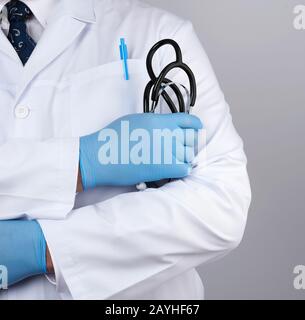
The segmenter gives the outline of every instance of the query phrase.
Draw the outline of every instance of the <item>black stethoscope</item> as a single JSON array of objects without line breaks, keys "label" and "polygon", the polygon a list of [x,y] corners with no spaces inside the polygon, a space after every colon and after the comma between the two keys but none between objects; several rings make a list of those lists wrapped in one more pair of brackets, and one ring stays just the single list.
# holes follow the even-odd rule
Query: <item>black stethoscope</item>
[{"label": "black stethoscope", "polygon": [[[148,54],[146,62],[147,70],[151,80],[150,80],[145,89],[144,96],[144,113],[154,113],[158,104],[161,95],[172,113],[189,113],[192,106],[195,106],[197,95],[197,88],[195,76],[191,69],[183,62],[181,49],[176,41],[170,39],[166,39],[160,41],[154,45]],[[152,65],[153,57],[159,49],[166,45],[170,45],[175,49],[176,57],[176,61],[169,64],[163,69],[158,77],[154,73]],[[187,88],[180,84],[179,85],[173,82],[166,77],[169,72],[174,69],[182,69],[187,74],[190,85],[190,89],[188,92]],[[178,102],[178,108],[166,91],[167,86],[171,88],[175,94]],[[137,185],[136,188],[140,191],[146,190],[147,184],[143,182]],[[178,86],[181,86],[186,92],[189,97],[188,101],[186,104],[183,94]],[[153,183],[154,187],[159,187],[157,183]]]},{"label": "black stethoscope", "polygon": [[[176,41],[169,39],[164,39],[155,44],[149,52],[146,61],[147,70],[150,78],[151,79],[147,85],[144,92],[144,113],[154,113],[159,102],[160,96],[162,96],[172,113],[189,113],[191,107],[195,106],[197,95],[197,88],[195,76],[191,69],[183,62],[181,49]],[[154,56],[159,49],[166,45],[170,45],[174,48],[176,55],[176,60],[165,67],[160,73],[158,77],[155,75],[152,64]],[[189,92],[185,86],[179,85],[187,92],[189,102],[186,102],[183,94],[176,83],[173,82],[167,78],[168,73],[174,69],[182,69],[188,77],[190,85],[190,89]],[[174,103],[172,99],[166,91],[166,87],[170,87],[175,94],[178,102],[178,105]]]}]

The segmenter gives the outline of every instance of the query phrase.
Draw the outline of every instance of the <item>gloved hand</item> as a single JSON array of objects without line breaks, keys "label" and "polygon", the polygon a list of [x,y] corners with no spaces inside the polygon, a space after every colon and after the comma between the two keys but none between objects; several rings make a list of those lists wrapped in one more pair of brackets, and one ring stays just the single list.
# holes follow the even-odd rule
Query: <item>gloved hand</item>
[{"label": "gloved hand", "polygon": [[[203,126],[199,118],[184,113],[172,114],[149,114],[134,114],[123,117],[115,121],[101,131],[86,137],[81,138],[80,143],[80,166],[84,190],[106,185],[117,186],[124,186],[135,185],[142,182],[152,182],[167,179],[183,178],[189,175],[192,167],[191,163],[194,157],[192,155],[196,144],[198,132]],[[171,142],[173,146],[170,150],[164,142],[156,146],[156,129],[159,131],[166,129],[168,135],[166,139]],[[156,159],[164,159],[165,152],[167,161],[153,161]],[[149,157],[142,156],[145,152]],[[139,148],[140,144],[144,149]]]},{"label": "gloved hand", "polygon": [[6,267],[8,272],[8,284],[9,286],[32,276],[46,273],[46,242],[40,226],[36,221],[14,220],[10,220],[8,221],[0,221],[0,265]]}]

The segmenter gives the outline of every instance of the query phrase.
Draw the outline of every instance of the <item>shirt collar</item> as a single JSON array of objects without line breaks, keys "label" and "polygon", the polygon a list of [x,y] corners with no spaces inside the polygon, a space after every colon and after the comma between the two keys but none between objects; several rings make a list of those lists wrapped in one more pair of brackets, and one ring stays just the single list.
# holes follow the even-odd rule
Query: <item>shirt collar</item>
[{"label": "shirt collar", "polygon": [[[23,0],[23,1],[30,9],[34,15],[41,25],[45,28],[48,22],[50,15],[56,4],[56,3],[61,0]],[[1,12],[3,8],[10,0],[0,0],[0,12]]]}]

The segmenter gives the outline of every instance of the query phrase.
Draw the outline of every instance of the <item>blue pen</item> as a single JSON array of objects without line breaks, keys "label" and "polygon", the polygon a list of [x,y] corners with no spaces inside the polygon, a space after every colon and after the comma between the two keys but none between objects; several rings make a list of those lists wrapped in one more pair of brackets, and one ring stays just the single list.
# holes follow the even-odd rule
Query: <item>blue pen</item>
[{"label": "blue pen", "polygon": [[124,38],[121,38],[120,41],[120,56],[123,63],[124,74],[125,80],[129,80],[128,62],[128,51],[126,43]]}]

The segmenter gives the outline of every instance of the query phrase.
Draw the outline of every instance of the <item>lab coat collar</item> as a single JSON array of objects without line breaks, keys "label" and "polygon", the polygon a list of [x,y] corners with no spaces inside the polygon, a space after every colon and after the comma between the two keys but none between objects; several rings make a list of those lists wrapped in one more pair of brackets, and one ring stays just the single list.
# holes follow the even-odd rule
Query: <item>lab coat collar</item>
[{"label": "lab coat collar", "polygon": [[[89,23],[94,23],[96,20],[94,9],[94,0],[22,0],[31,10],[37,19],[41,24],[45,28],[49,20],[55,16],[69,15],[78,20]],[[0,13],[3,8],[10,0],[0,0]]]},{"label": "lab coat collar", "polygon": [[[88,23],[95,23],[94,0],[60,0],[54,9],[52,15],[48,20],[48,25],[26,65],[24,67],[18,87],[15,99],[15,104],[17,104],[23,93],[31,82],[39,72],[54,60],[68,47],[72,44]],[[4,43],[3,47],[7,54],[11,53],[11,57],[17,56],[16,52],[12,53],[14,50],[7,40],[1,42]],[[45,1],[43,0],[32,0],[35,1]],[[12,48],[7,48],[9,46]],[[19,58],[19,63],[21,63]]]},{"label": "lab coat collar", "polygon": [[63,0],[66,12],[74,18],[88,23],[94,23],[96,22],[96,18],[94,8],[94,0]]}]

